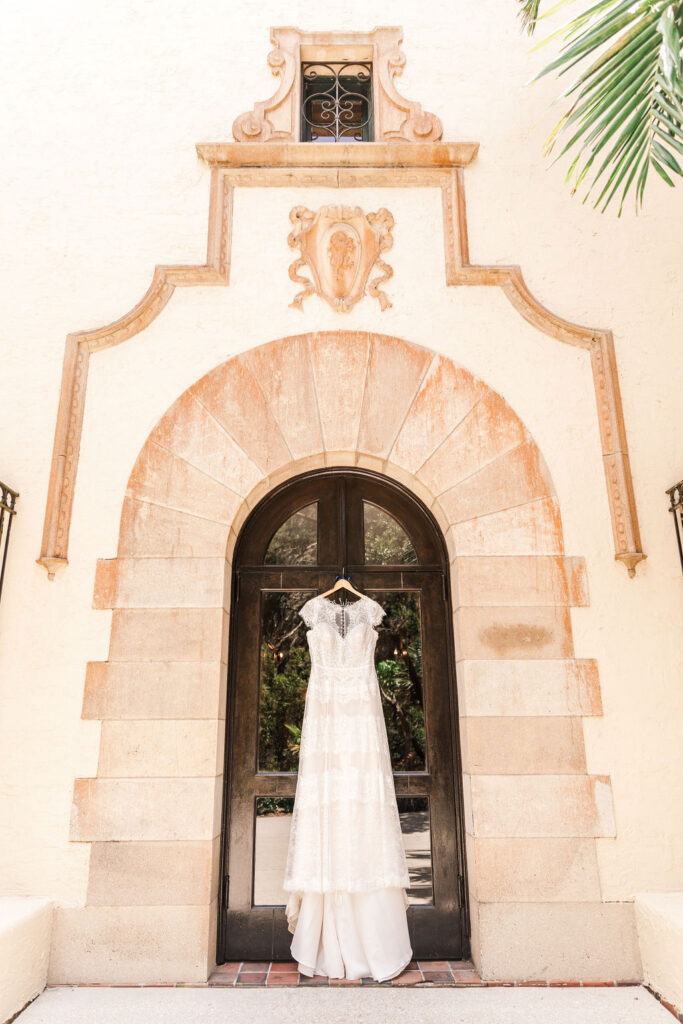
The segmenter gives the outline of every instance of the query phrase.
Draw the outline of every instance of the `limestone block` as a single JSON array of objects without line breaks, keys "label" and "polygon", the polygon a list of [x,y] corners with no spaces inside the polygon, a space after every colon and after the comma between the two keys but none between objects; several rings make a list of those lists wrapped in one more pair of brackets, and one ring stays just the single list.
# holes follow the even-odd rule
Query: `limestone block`
[{"label": "limestone block", "polygon": [[214,661],[223,660],[223,622],[224,614],[222,608],[202,609],[187,608],[183,609],[123,609],[113,611],[109,661]]},{"label": "limestone block", "polygon": [[676,1008],[679,1013],[683,1012],[683,893],[679,892],[639,893],[635,898],[635,909],[640,950],[643,964],[644,981],[657,993]]},{"label": "limestone block", "polygon": [[517,607],[513,606],[486,606],[482,607],[461,607],[454,612],[456,659],[520,659],[569,658],[573,652],[570,609],[556,606]]},{"label": "limestone block", "polygon": [[463,556],[457,558],[457,593],[453,595],[454,607],[476,605],[560,605],[583,606],[589,604],[585,560],[581,558],[567,558],[552,556],[499,555],[495,556]]},{"label": "limestone block", "polygon": [[220,841],[216,840],[170,842],[166,841],[146,842],[94,842],[91,847],[87,904],[111,906],[178,906],[207,905],[213,900],[213,872],[214,850]]},{"label": "limestone block", "polygon": [[75,779],[69,838],[73,841],[148,840],[211,840],[219,833],[221,816],[222,776],[215,778]]},{"label": "limestone block", "polygon": [[250,350],[241,357],[261,388],[290,453],[290,458],[298,459],[322,450],[322,437],[311,364],[306,335],[282,339]]},{"label": "limestone block", "polygon": [[98,777],[133,778],[156,777],[205,777],[220,774],[223,763],[225,722],[215,720],[201,720],[117,721],[109,720],[102,723],[98,769]]},{"label": "limestone block", "polygon": [[359,428],[363,394],[367,369],[369,339],[367,334],[352,332],[317,334],[309,335],[309,346],[322,429],[323,443],[326,451],[342,450],[355,452]]},{"label": "limestone block", "polygon": [[209,907],[99,907],[61,908],[56,910],[48,983],[53,985],[76,984],[155,984],[206,981],[208,976],[210,915]]},{"label": "limestone block", "polygon": [[640,982],[642,975],[636,932],[633,903],[578,902],[574,903],[523,903],[479,904],[479,947],[481,951],[481,977],[487,981],[599,981]]},{"label": "limestone block", "polygon": [[495,513],[542,498],[551,497],[552,487],[547,469],[541,462],[540,455],[533,441],[528,441],[510,450],[440,495],[440,501],[448,517],[450,524],[454,524]]},{"label": "limestone block", "polygon": [[555,902],[600,901],[601,896],[595,840],[586,838],[470,838],[474,863],[470,878],[474,896],[482,903],[530,902],[535,903]]},{"label": "limestone block", "polygon": [[433,360],[407,415],[390,453],[390,459],[414,474],[429,458],[486,393],[486,385],[466,371],[441,355],[437,355]]},{"label": "limestone block", "polygon": [[150,435],[150,441],[158,445],[198,469],[212,479],[216,480],[242,496],[246,495],[264,475],[262,470],[249,458],[224,425],[220,424],[188,391],[177,400]]},{"label": "limestone block", "polygon": [[224,606],[225,592],[229,591],[231,575],[229,565],[223,557],[205,558],[192,557],[186,558],[163,557],[124,558],[100,559],[97,563],[93,608],[212,608]]},{"label": "limestone block", "polygon": [[609,779],[599,776],[573,775],[470,775],[473,833],[477,837],[610,837],[616,834],[612,802],[612,793]]},{"label": "limestone block", "polygon": [[171,508],[126,497],[123,506],[119,537],[118,556],[136,556],[191,557],[198,558],[225,557],[228,531],[225,522],[217,522],[200,515],[194,515]]},{"label": "limestone block", "polygon": [[579,718],[563,717],[508,717],[477,717],[461,719],[462,753],[463,770],[473,774],[519,774],[523,775],[542,774],[586,773],[586,762],[582,722]]},{"label": "limestone block", "polygon": [[517,660],[498,659],[494,660],[463,660],[458,663],[457,672],[460,712],[461,716],[502,716],[601,715],[602,709],[597,663],[592,660]]},{"label": "limestone block", "polygon": [[227,666],[217,661],[187,662],[150,661],[140,662],[95,662],[87,664],[83,712],[83,719],[143,720],[174,719],[224,719],[227,682]]},{"label": "limestone block", "polygon": [[451,559],[457,556],[494,555],[522,555],[561,554],[563,549],[562,527],[559,506],[556,498],[548,497],[535,500],[522,505],[456,523],[448,528],[446,537]]},{"label": "limestone block", "polygon": [[19,896],[2,896],[0,900],[0,1021],[10,1021],[30,1001],[42,992],[46,984],[53,917],[52,903],[48,900]]},{"label": "limestone block", "polygon": [[402,343],[393,338],[377,335],[374,339],[370,350],[357,447],[368,454],[386,458],[432,358],[431,351]]},{"label": "limestone block", "polygon": [[477,472],[484,466],[527,441],[529,436],[520,420],[514,415],[501,396],[489,390],[447,437],[420,469],[420,476],[431,490],[438,495]]},{"label": "limestone block", "polygon": [[242,502],[240,495],[181,459],[174,456],[165,449],[148,440],[138,459],[129,480],[127,496],[133,498],[173,508],[225,524],[230,524]]},{"label": "limestone block", "polygon": [[248,367],[244,357],[237,357],[214,369],[191,388],[190,392],[231,435],[247,455],[266,475],[291,460],[291,456],[280,430],[267,403],[263,392]]}]

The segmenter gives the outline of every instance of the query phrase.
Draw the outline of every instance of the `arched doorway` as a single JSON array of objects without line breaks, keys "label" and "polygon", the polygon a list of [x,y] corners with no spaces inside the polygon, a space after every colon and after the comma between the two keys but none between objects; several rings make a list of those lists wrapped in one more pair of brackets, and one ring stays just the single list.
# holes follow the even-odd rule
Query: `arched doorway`
[{"label": "arched doorway", "polygon": [[217,961],[289,959],[291,942],[284,911],[286,896],[281,889],[297,775],[298,741],[310,668],[305,626],[297,612],[309,597],[332,586],[338,573],[348,574],[356,587],[381,602],[387,613],[378,631],[376,661],[394,771],[394,780],[411,879],[408,919],[412,945],[416,958],[459,958],[468,954],[468,938],[458,725],[447,555],[444,539],[430,511],[402,485],[371,471],[341,467],[314,471],[291,479],[268,494],[251,513],[240,534],[233,561],[225,775]]}]

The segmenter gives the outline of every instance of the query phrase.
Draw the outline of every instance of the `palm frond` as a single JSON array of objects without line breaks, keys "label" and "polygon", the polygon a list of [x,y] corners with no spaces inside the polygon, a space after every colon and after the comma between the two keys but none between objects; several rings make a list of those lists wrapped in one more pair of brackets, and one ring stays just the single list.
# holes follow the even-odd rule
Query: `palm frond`
[{"label": "palm frond", "polygon": [[555,72],[562,76],[578,65],[584,68],[562,95],[572,101],[545,142],[546,155],[555,149],[561,139],[566,140],[555,160],[574,150],[573,157],[566,179],[574,193],[593,170],[584,203],[600,182],[600,192],[594,205],[606,209],[621,187],[619,215],[630,190],[635,188],[636,208],[641,206],[650,165],[670,187],[683,172],[677,156],[683,153],[683,103],[681,62],[681,38],[683,34],[683,0],[601,0],[565,26],[562,32],[564,40],[559,56],[545,67],[536,78]]},{"label": "palm frond", "polygon": [[523,30],[526,30],[529,35],[532,35],[536,27],[539,15],[540,0],[519,0],[520,4],[519,14]]}]

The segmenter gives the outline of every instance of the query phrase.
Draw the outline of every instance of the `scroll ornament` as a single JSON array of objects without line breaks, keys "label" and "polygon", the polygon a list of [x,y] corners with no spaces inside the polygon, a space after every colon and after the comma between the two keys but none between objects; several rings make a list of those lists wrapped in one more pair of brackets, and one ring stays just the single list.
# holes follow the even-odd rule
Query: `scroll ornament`
[{"label": "scroll ornament", "polygon": [[[366,215],[359,207],[326,206],[315,212],[303,206],[296,206],[290,211],[290,219],[294,227],[287,238],[290,248],[299,250],[300,256],[290,265],[289,274],[292,281],[304,286],[289,305],[303,311],[303,301],[314,292],[324,299],[338,312],[347,312],[366,294],[378,299],[382,311],[393,305],[386,294],[378,288],[393,276],[393,269],[382,259],[382,255],[393,246],[393,239],[391,233],[394,223],[393,215],[385,208]],[[305,266],[311,277],[303,276],[300,272]],[[379,273],[369,281],[373,268]]]}]

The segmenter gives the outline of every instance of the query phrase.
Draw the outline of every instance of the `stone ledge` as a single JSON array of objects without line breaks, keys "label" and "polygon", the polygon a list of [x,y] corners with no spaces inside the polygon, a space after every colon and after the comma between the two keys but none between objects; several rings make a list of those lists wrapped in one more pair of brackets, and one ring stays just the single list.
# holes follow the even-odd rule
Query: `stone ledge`
[{"label": "stone ledge", "polygon": [[27,1004],[43,991],[47,977],[53,910],[51,902],[44,899],[14,896],[0,898],[0,1022],[9,1020]]},{"label": "stone ledge", "polygon": [[678,1013],[683,1012],[683,892],[639,893],[635,897],[635,912],[645,983]]},{"label": "stone ledge", "polygon": [[463,167],[470,164],[478,152],[479,143],[470,142],[456,143],[429,143],[419,144],[400,142],[368,142],[361,145],[338,143],[331,145],[324,143],[245,143],[226,142],[222,143],[197,143],[196,148],[199,157],[211,165],[227,167],[378,167],[382,168],[405,167]]}]

